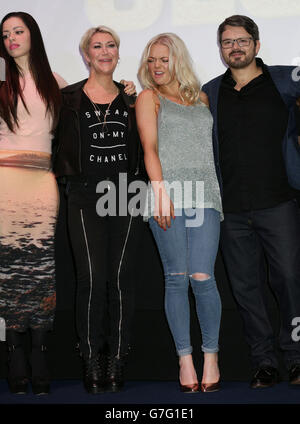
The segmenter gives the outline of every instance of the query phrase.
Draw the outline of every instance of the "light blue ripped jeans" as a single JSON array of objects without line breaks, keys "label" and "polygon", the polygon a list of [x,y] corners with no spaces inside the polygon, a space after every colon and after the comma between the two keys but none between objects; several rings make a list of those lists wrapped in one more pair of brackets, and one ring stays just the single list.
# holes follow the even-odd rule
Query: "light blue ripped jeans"
[{"label": "light blue ripped jeans", "polygon": [[[156,222],[152,216],[149,221],[150,227],[158,247],[164,270],[165,282],[165,310],[168,322],[175,344],[178,356],[182,356],[193,353],[190,338],[190,307],[188,295],[189,281],[195,297],[197,314],[202,334],[202,352],[217,353],[219,349],[218,343],[221,313],[221,302],[214,275],[214,267],[218,248],[220,228],[220,213],[214,209],[205,209],[197,212],[204,212],[204,220],[202,225],[192,227],[186,226],[192,211],[188,210],[175,210],[175,220],[171,220],[171,227],[164,231]],[[207,279],[195,279],[191,276],[198,273],[207,274]]]}]

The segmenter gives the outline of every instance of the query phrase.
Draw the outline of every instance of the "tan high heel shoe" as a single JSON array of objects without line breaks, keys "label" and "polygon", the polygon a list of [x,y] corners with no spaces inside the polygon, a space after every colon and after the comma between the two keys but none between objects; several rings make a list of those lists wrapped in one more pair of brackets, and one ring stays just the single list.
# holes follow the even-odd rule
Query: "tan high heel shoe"
[{"label": "tan high heel shoe", "polygon": [[[186,384],[181,384],[180,380],[180,376],[179,379],[179,381],[180,391],[184,393],[195,393],[199,392],[199,385],[198,380],[196,383]],[[190,353],[189,355],[185,356],[184,360],[189,362],[189,366],[192,367],[190,366],[194,367],[192,357]],[[190,375],[189,377],[197,380],[196,371],[194,370],[195,375]],[[181,368],[182,363],[183,359],[182,360],[183,357],[182,356],[179,360],[179,367]]]},{"label": "tan high heel shoe", "polygon": [[186,385],[181,385],[183,384],[179,383],[180,387],[180,391],[184,393],[198,393],[199,391],[199,383],[190,384]]},{"label": "tan high heel shoe", "polygon": [[[213,364],[217,367],[219,376],[217,381],[212,383],[205,383],[202,381],[200,387],[202,392],[214,392],[220,390],[220,377],[219,370],[217,362],[217,354],[215,353],[204,353],[204,366],[208,364]],[[203,375],[205,374],[207,375],[207,373],[205,373],[203,368]],[[203,377],[202,375],[202,379],[204,378]]]},{"label": "tan high heel shoe", "polygon": [[219,391],[220,389],[220,378],[217,382],[213,383],[201,383],[201,392],[212,392]]}]

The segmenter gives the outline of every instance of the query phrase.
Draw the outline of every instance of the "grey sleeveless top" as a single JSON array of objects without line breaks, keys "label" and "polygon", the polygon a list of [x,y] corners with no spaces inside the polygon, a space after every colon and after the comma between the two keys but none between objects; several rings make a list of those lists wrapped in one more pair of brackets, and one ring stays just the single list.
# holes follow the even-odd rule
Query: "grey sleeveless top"
[{"label": "grey sleeveless top", "polygon": [[[190,208],[212,208],[220,212],[222,220],[223,218],[220,191],[215,169],[212,140],[212,132],[213,118],[208,108],[204,103],[188,106],[181,105],[159,95],[160,105],[158,117],[158,151],[163,173],[163,179],[175,209]],[[151,211],[150,215],[154,215],[152,206]]]}]

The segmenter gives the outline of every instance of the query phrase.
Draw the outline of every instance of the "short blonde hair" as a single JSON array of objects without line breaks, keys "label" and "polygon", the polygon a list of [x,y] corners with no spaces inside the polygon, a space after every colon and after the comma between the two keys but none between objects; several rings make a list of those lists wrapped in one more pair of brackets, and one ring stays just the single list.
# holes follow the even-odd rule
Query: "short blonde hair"
[{"label": "short blonde hair", "polygon": [[102,25],[100,26],[91,28],[86,31],[82,37],[80,43],[80,49],[83,53],[87,54],[90,42],[93,35],[99,32],[100,33],[106,33],[110,34],[116,43],[116,44],[119,50],[120,43],[120,39],[118,35],[115,31],[108,27]]},{"label": "short blonde hair", "polygon": [[194,104],[199,101],[200,89],[200,83],[193,69],[193,65],[192,60],[184,42],[175,33],[161,33],[151,39],[147,44],[143,52],[138,73],[139,80],[143,88],[154,89],[158,87],[153,80],[148,69],[148,60],[151,47],[155,44],[161,44],[167,46],[169,50],[169,71],[179,83],[179,91],[182,98],[189,103]]}]

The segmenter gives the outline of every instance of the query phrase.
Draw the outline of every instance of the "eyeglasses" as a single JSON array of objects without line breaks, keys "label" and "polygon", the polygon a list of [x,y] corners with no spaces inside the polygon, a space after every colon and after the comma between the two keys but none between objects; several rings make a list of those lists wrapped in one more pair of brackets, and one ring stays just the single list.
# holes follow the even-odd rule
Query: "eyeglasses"
[{"label": "eyeglasses", "polygon": [[221,44],[222,48],[226,49],[231,48],[233,47],[235,42],[237,42],[238,46],[241,47],[246,47],[250,45],[251,40],[253,40],[252,36],[247,38],[229,39],[225,39],[221,41]]}]

